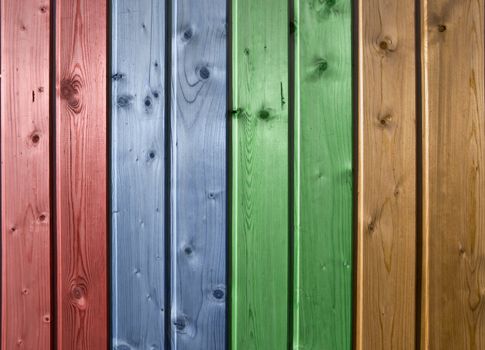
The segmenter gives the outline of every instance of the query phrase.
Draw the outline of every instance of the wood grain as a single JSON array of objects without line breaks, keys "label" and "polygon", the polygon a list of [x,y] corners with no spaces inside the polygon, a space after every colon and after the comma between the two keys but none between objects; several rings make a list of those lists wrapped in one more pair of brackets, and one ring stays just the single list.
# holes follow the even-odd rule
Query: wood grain
[{"label": "wood grain", "polygon": [[107,2],[103,0],[59,0],[56,7],[56,86],[57,90],[56,107],[56,126],[57,244],[57,340],[58,349],[106,349],[108,345],[108,318],[107,285],[108,281],[107,240],[107,94],[106,72],[107,49]]},{"label": "wood grain", "polygon": [[112,70],[111,75],[112,93],[111,162],[112,178],[111,185],[112,211],[111,215],[112,229],[112,341],[115,349],[163,349],[165,340],[165,298],[164,285],[165,271],[164,234],[165,132],[164,128],[165,100],[165,2],[149,0],[137,1],[117,0],[112,2]]},{"label": "wood grain", "polygon": [[171,234],[172,248],[171,252],[172,318],[172,349],[226,349],[226,322],[225,318],[226,280],[226,118],[227,111],[226,88],[226,0],[202,0],[198,1],[178,0],[173,8],[172,21],[172,79],[173,85],[171,127]]},{"label": "wood grain", "polygon": [[50,263],[50,204],[49,107],[50,9],[48,0],[2,0],[1,5],[1,151],[2,263],[2,316],[1,349],[33,349],[46,350],[51,348],[51,286]]},{"label": "wood grain", "polygon": [[359,0],[358,5],[359,36],[358,119],[358,215],[356,341],[356,349],[413,349],[415,345],[415,316],[416,228],[416,91],[415,10],[413,1],[385,0]]},{"label": "wood grain", "polygon": [[296,0],[295,5],[296,30],[295,71],[295,206],[294,326],[293,349],[351,349],[352,278],[352,99],[351,8],[351,1],[345,0],[329,1],[320,3],[313,0]]},{"label": "wood grain", "polygon": [[288,38],[289,26],[287,1],[232,0],[233,31],[232,64],[233,69],[232,174],[232,310],[231,342],[233,350],[286,349],[288,336],[288,270],[289,266],[288,177],[288,154],[289,150],[288,133]]},{"label": "wood grain", "polygon": [[485,218],[484,214],[485,178],[482,174],[482,168],[485,164],[485,97],[484,93],[485,59],[484,45],[485,35],[485,4],[483,0],[448,1],[444,0],[433,1],[421,0],[422,12],[423,124],[423,183],[424,187],[423,220],[424,247],[423,266],[422,349],[485,349]]}]

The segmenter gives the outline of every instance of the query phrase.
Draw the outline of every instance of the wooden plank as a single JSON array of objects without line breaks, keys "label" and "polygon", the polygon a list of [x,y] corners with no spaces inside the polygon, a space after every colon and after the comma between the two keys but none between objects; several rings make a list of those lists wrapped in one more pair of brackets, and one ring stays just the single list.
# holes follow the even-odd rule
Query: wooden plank
[{"label": "wooden plank", "polygon": [[295,5],[295,61],[295,164],[294,169],[295,213],[294,320],[293,349],[350,349],[352,337],[351,328],[352,298],[352,141],[352,101],[351,0],[328,1],[319,3],[312,0],[296,0]]},{"label": "wooden plank", "polygon": [[385,0],[360,0],[358,14],[359,27],[358,134],[358,213],[357,278],[356,349],[411,349],[415,347],[416,213],[416,120],[415,7],[413,1]]},{"label": "wooden plank", "polygon": [[226,298],[226,117],[227,109],[226,86],[226,0],[201,0],[196,2],[188,0],[178,0],[173,8],[172,62],[172,75],[173,87],[171,125],[171,172],[171,187],[172,293],[172,349],[226,349],[226,340],[225,302]]},{"label": "wooden plank", "polygon": [[112,200],[112,338],[113,346],[121,348],[164,349],[164,324],[165,306],[164,289],[165,267],[164,240],[164,186],[165,178],[164,167],[165,151],[164,147],[165,77],[165,2],[148,0],[137,1],[117,0],[112,3],[112,154],[111,160],[112,178],[111,196]]},{"label": "wooden plank", "polygon": [[50,8],[47,0],[3,0],[1,6],[1,149],[2,261],[2,316],[1,349],[15,349],[20,348],[46,350],[51,348],[50,204],[49,107]]},{"label": "wooden plank", "polygon": [[57,93],[56,106],[56,140],[57,162],[56,166],[57,206],[57,349],[102,349],[108,347],[108,296],[107,225],[107,73],[106,67],[107,51],[107,2],[103,0],[94,1],[84,0],[62,0],[57,2],[56,15],[56,61],[57,65],[56,80]]},{"label": "wooden plank", "polygon": [[232,168],[232,319],[232,350],[259,349],[287,349],[288,330],[288,268],[289,262],[288,183],[288,154],[289,150],[288,133],[288,5],[286,1],[232,0],[233,49],[233,77]]},{"label": "wooden plank", "polygon": [[485,4],[483,0],[443,1],[432,1],[422,0],[423,116],[423,195],[423,227],[424,245],[423,266],[422,349],[485,349],[485,218],[484,214],[485,178],[480,172],[485,163],[485,144],[483,138],[485,127],[484,113],[485,109],[484,93],[485,59],[484,45],[485,37]]}]

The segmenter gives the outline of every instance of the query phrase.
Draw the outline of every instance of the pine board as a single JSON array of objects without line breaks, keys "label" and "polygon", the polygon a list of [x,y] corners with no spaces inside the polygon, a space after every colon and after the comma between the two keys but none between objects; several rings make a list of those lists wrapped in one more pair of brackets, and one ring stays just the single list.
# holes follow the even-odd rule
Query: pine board
[{"label": "pine board", "polygon": [[56,5],[56,148],[57,260],[57,349],[74,349],[79,350],[106,349],[108,345],[108,277],[107,172],[107,20],[107,2],[103,0],[59,0]]},{"label": "pine board", "polygon": [[1,5],[1,151],[2,263],[2,296],[1,349],[20,348],[46,350],[51,349],[51,293],[50,254],[50,161],[49,101],[50,15],[49,0],[2,0]]},{"label": "pine board", "polygon": [[360,0],[358,16],[359,33],[358,40],[359,75],[358,80],[358,179],[357,199],[358,223],[356,301],[356,346],[357,350],[400,349],[411,349],[415,348],[416,272],[416,132],[416,89],[415,10],[413,1],[387,0]]},{"label": "pine board", "polygon": [[289,266],[288,179],[288,154],[289,150],[288,133],[288,40],[289,26],[287,1],[232,0],[233,86],[232,147],[232,311],[231,341],[233,350],[286,349],[288,340],[288,270]]},{"label": "pine board", "polygon": [[112,70],[111,74],[112,94],[111,160],[112,182],[111,192],[112,204],[111,218],[112,226],[112,341],[114,347],[140,349],[163,349],[165,340],[165,302],[164,281],[165,271],[164,226],[165,138],[164,134],[165,96],[165,1],[155,2],[148,0],[134,2],[130,0],[117,0],[112,3]]},{"label": "pine board", "polygon": [[485,55],[484,51],[485,31],[485,5],[483,0],[435,1],[422,0],[423,128],[423,253],[423,258],[422,349],[484,349],[485,345],[485,206],[485,179],[482,175],[482,169],[485,165],[484,121],[485,103],[484,78],[485,74]]},{"label": "pine board", "polygon": [[178,0],[173,4],[172,23],[172,69],[171,160],[171,257],[172,313],[171,338],[173,350],[206,349],[226,349],[226,196],[226,118],[227,113],[226,86],[226,0],[202,0],[198,1]]},{"label": "pine board", "polygon": [[294,189],[295,211],[294,321],[293,349],[351,349],[352,281],[352,239],[353,235],[352,216],[352,92],[351,0],[318,2],[311,0],[296,0],[295,5],[295,145]]}]

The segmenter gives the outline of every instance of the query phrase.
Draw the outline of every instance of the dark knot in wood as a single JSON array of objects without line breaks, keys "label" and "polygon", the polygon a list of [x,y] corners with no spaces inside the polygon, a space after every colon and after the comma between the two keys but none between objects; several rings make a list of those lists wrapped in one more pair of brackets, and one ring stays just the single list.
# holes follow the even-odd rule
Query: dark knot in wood
[{"label": "dark knot in wood", "polygon": [[75,113],[80,113],[81,109],[81,103],[80,92],[82,85],[81,81],[76,77],[72,78],[68,78],[61,81],[60,89],[61,99],[65,100],[69,108]]}]

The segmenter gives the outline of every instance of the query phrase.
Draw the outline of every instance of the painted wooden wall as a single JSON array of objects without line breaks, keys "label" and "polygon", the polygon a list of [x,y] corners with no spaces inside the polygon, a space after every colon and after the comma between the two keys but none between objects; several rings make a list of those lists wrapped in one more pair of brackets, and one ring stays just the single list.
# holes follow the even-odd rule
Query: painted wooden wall
[{"label": "painted wooden wall", "polygon": [[108,281],[107,154],[107,0],[58,0],[56,6],[56,155],[57,279],[57,321],[57,349],[105,349],[108,345]]},{"label": "painted wooden wall", "polygon": [[421,0],[422,18],[422,51],[423,157],[422,161],[423,175],[423,272],[421,320],[422,328],[421,349],[485,349],[485,218],[484,213],[485,179],[481,171],[485,163],[485,91],[484,87],[485,65],[484,41],[485,37],[485,4],[483,0],[465,0],[457,2]]},{"label": "painted wooden wall", "polygon": [[288,56],[289,10],[287,1],[271,0],[262,2],[258,0],[232,1],[232,35],[233,45],[232,58],[233,80],[232,149],[232,319],[232,350],[257,349],[286,349],[289,338],[288,311],[289,294],[288,290],[289,248],[289,223],[288,182],[289,162],[288,104],[289,100],[288,75]]},{"label": "painted wooden wall", "polygon": [[173,349],[226,349],[226,344],[226,182],[226,118],[227,114],[226,81],[226,46],[227,28],[225,0],[203,0],[197,1],[179,0],[173,3],[172,22],[172,79],[171,138],[171,303],[172,313],[171,337]]},{"label": "painted wooden wall", "polygon": [[128,1],[63,0],[5,0],[1,2],[1,108],[1,250],[2,254],[1,349],[240,349],[414,349],[480,349],[485,346],[484,287],[485,226],[482,201],[485,183],[481,175],[485,104],[485,9],[483,0],[409,2],[394,0],[346,0],[272,0]]},{"label": "painted wooden wall", "polygon": [[50,13],[48,1],[43,0],[1,1],[1,161],[2,253],[2,294],[1,349],[16,349],[20,348],[46,350],[51,348],[51,334],[52,316],[51,312],[50,235],[51,220],[50,215],[50,164],[49,146],[51,137],[49,125],[49,109]]},{"label": "painted wooden wall", "polygon": [[294,233],[295,237],[294,258],[294,312],[293,349],[351,349],[352,283],[352,97],[352,88],[351,1],[345,0],[318,2],[311,0],[297,0],[295,4],[295,88],[294,157]]},{"label": "painted wooden wall", "polygon": [[112,340],[114,348],[152,349],[163,349],[165,342],[165,319],[166,309],[165,290],[165,231],[164,227],[165,199],[165,63],[165,1],[145,1],[117,0],[112,2],[112,53],[111,76],[112,91],[111,102],[111,204],[112,294],[111,300],[112,314]]}]

